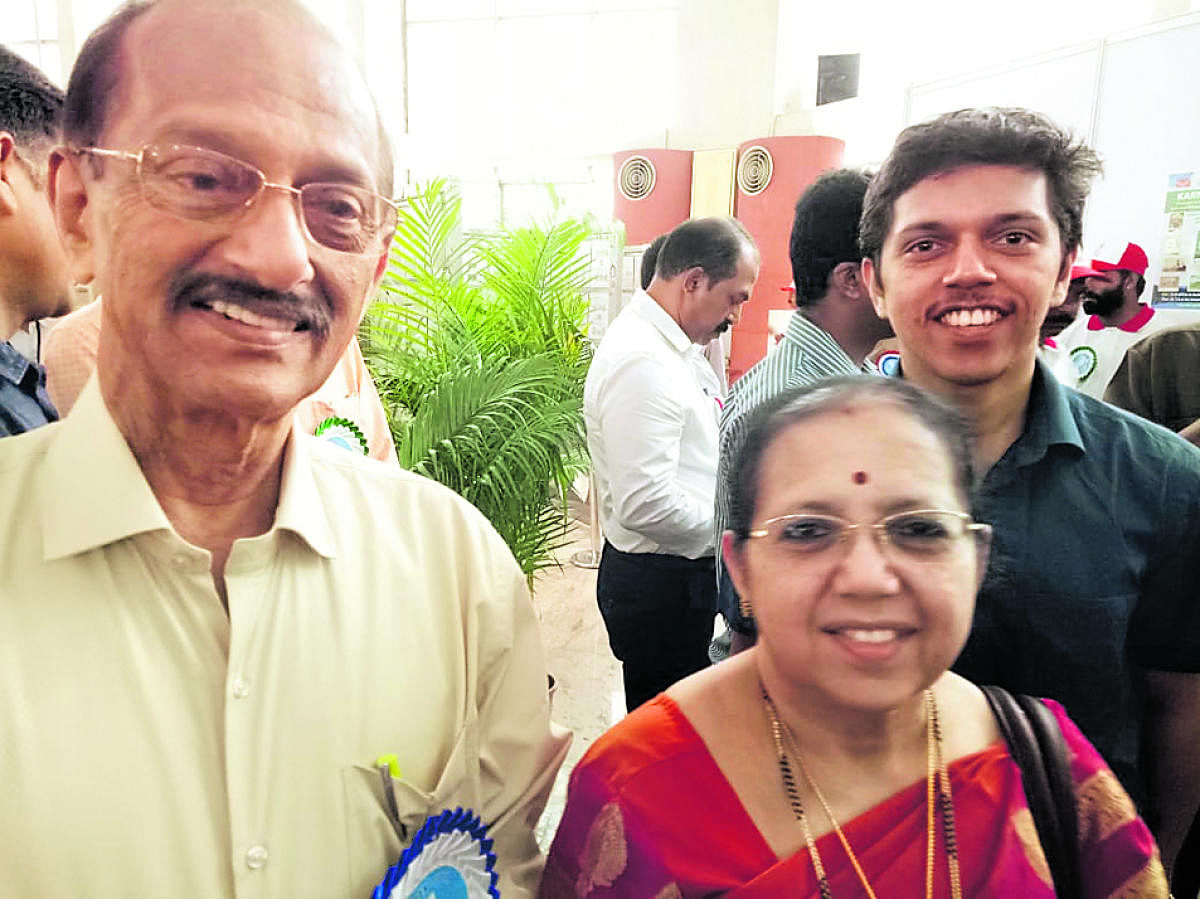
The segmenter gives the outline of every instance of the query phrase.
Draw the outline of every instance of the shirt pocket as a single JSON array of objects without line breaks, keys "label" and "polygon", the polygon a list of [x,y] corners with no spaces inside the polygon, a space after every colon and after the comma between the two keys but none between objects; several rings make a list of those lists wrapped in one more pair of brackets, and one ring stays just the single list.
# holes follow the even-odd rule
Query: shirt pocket
[{"label": "shirt pocket", "polygon": [[352,896],[369,896],[427,819],[445,810],[460,807],[473,809],[480,814],[477,733],[475,722],[461,730],[432,791],[428,791],[404,778],[389,778],[404,836],[403,842],[391,822],[381,774],[378,767],[367,765],[347,765],[342,771],[344,793],[349,884]]}]

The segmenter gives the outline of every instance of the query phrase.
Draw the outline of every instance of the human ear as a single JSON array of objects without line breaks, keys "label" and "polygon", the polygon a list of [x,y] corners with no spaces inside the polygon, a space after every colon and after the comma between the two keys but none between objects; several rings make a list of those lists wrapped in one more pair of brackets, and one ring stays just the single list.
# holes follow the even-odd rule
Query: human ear
[{"label": "human ear", "polygon": [[378,289],[388,265],[389,257],[390,237],[381,251],[377,260],[372,282],[372,286],[373,290]]},{"label": "human ear", "polygon": [[0,131],[0,216],[12,216],[18,211],[18,202],[16,193],[11,184],[11,172],[13,167],[18,164],[14,138],[9,132]]},{"label": "human ear", "polygon": [[698,266],[694,266],[686,272],[684,279],[684,290],[688,292],[692,292],[701,288],[706,282],[706,275],[704,269]]},{"label": "human ear", "polygon": [[847,262],[837,263],[831,273],[831,278],[834,286],[841,295],[857,300],[867,297],[867,293],[860,269],[860,262]]},{"label": "human ear", "polygon": [[749,589],[747,564],[744,553],[745,541],[738,541],[732,531],[727,530],[721,535],[722,545],[722,562],[730,577],[744,608],[748,608],[750,595]]},{"label": "human ear", "polygon": [[89,230],[91,217],[88,202],[87,188],[78,167],[80,157],[71,157],[61,148],[51,152],[49,163],[49,191],[60,241],[66,253],[72,276],[77,283],[89,283],[93,278],[94,270],[93,244]]},{"label": "human ear", "polygon": [[991,540],[992,534],[990,530],[976,538],[976,594],[980,590],[986,573],[990,556]]},{"label": "human ear", "polygon": [[888,319],[886,300],[879,275],[873,262],[869,257],[864,257],[861,262],[860,276],[862,285],[868,292],[873,306],[878,317],[882,319]]},{"label": "human ear", "polygon": [[1070,273],[1078,255],[1078,248],[1075,248],[1064,258],[1048,304],[1050,308],[1060,305],[1064,302],[1070,283]]}]

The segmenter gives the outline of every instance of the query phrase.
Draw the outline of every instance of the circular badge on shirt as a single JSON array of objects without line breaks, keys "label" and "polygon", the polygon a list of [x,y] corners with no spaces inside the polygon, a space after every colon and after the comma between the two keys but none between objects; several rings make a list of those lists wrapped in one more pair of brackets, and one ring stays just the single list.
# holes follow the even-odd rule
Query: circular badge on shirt
[{"label": "circular badge on shirt", "polygon": [[1070,353],[1070,359],[1080,383],[1086,381],[1096,369],[1098,362],[1098,355],[1095,349],[1087,345],[1083,345],[1072,349]]},{"label": "circular badge on shirt", "polygon": [[349,419],[334,416],[330,416],[319,423],[314,432],[314,436],[352,452],[360,452],[364,455],[370,455],[370,448],[367,439],[359,427]]},{"label": "circular badge on shirt", "polygon": [[388,871],[384,879],[375,889],[372,899],[499,899],[498,876],[494,869],[496,856],[492,849],[493,842],[487,835],[487,828],[476,813],[460,808],[427,818],[399,859]]},{"label": "circular badge on shirt", "polygon": [[899,375],[901,358],[899,351],[889,350],[880,354],[876,361],[876,365],[881,374],[888,377],[895,377]]}]

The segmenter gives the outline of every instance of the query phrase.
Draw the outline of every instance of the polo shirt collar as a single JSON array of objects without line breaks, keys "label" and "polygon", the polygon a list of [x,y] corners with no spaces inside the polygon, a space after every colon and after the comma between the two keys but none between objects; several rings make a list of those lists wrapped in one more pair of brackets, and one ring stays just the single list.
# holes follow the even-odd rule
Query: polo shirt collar
[{"label": "polo shirt collar", "polygon": [[[106,407],[94,374],[66,419],[54,426],[58,429],[49,444],[42,472],[40,513],[44,558],[49,561],[92,550],[143,533],[173,530],[128,445]],[[285,455],[279,505],[272,530],[292,530],[321,556],[334,557],[334,545],[326,512],[313,476],[310,441],[293,429]]]},{"label": "polo shirt collar", "polygon": [[655,299],[643,290],[639,289],[634,294],[630,302],[632,310],[654,327],[675,350],[681,354],[685,353],[695,346],[678,324]]},{"label": "polo shirt collar", "polygon": [[[1116,326],[1120,330],[1130,333],[1136,333],[1149,322],[1155,313],[1155,308],[1146,304],[1139,304],[1140,308],[1130,319],[1121,324]],[[1087,330],[1092,331],[1102,330],[1109,326],[1097,315],[1091,315],[1087,321]]]},{"label": "polo shirt collar", "polygon": [[1085,446],[1070,404],[1067,391],[1042,360],[1038,358],[1035,365],[1026,414],[1025,427],[1015,446],[1017,464],[1024,465],[1032,463],[1045,456],[1049,447],[1053,445],[1066,445],[1075,447],[1081,452],[1085,451]]}]

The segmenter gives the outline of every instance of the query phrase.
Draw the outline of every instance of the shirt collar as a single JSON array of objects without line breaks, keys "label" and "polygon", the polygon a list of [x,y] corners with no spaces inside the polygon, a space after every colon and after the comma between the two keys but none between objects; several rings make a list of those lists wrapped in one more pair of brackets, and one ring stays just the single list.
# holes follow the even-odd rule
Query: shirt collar
[{"label": "shirt collar", "polygon": [[1080,451],[1085,451],[1085,446],[1071,407],[1067,388],[1063,386],[1041,359],[1037,359],[1031,384],[1024,429],[1016,444],[1016,460],[1018,464],[1029,464],[1043,457],[1051,445],[1063,445],[1074,446]]},{"label": "shirt collar", "polygon": [[[85,552],[142,533],[173,530],[129,447],[105,405],[96,376],[92,377],[50,443],[42,473],[40,520],[46,561]],[[273,528],[293,531],[321,556],[334,557],[334,545],[326,512],[312,474],[312,441],[293,429],[285,456],[279,503]]]},{"label": "shirt collar", "polygon": [[11,382],[18,387],[22,387],[27,375],[33,363],[18,352],[8,340],[0,341],[0,376]]},{"label": "shirt collar", "polygon": [[[1147,324],[1156,312],[1152,306],[1145,304],[1139,304],[1139,309],[1130,319],[1116,326],[1120,330],[1130,333],[1135,333]],[[1087,321],[1087,330],[1092,331],[1102,330],[1108,327],[1098,315],[1091,315]]]},{"label": "shirt collar", "polygon": [[277,508],[274,529],[285,529],[293,532],[302,539],[317,553],[327,558],[336,558],[335,543],[329,524],[330,512],[325,506],[315,481],[313,467],[314,455],[319,451],[331,454],[347,454],[346,450],[331,446],[321,446],[318,440],[300,432],[294,425],[285,455],[279,503]]},{"label": "shirt collar", "polygon": [[634,294],[629,305],[632,310],[654,327],[675,350],[681,354],[685,353],[695,346],[678,324],[656,300],[643,290],[639,289]]}]

